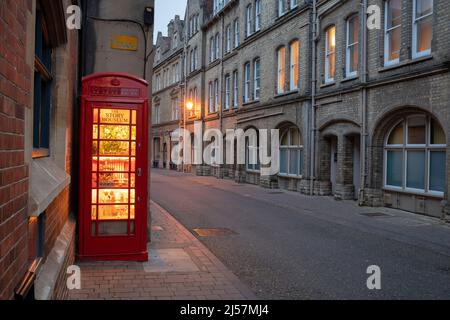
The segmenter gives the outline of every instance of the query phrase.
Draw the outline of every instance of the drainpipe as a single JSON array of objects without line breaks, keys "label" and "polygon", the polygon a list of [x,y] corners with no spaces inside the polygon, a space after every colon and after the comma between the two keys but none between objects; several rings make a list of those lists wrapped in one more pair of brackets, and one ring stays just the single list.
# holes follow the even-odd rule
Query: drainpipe
[{"label": "drainpipe", "polygon": [[315,123],[316,93],[317,77],[316,62],[316,58],[317,52],[316,43],[318,38],[317,33],[318,22],[317,9],[317,0],[313,0],[312,37],[312,60],[311,64],[312,72],[312,81],[311,104],[310,143],[310,193],[311,197],[314,193],[315,172],[315,141],[316,127]]},{"label": "drainpipe", "polygon": [[321,17],[325,15],[329,12],[343,5],[346,1],[341,1],[337,2],[319,14],[318,15],[317,8],[317,0],[313,0],[313,21],[312,44],[312,61],[311,65],[312,71],[312,82],[311,105],[311,131],[310,152],[311,156],[310,171],[310,177],[311,181],[310,186],[310,195],[313,195],[314,190],[315,172],[315,163],[316,159],[315,152],[315,143],[316,141],[315,136],[317,131],[316,124],[316,111],[317,107],[316,103],[317,89],[317,43],[320,37],[320,25]]},{"label": "drainpipe", "polygon": [[367,87],[366,89],[367,80],[367,16],[366,12],[368,3],[367,4],[367,0],[361,0],[361,25],[362,29],[361,48],[361,80],[362,84],[361,95],[361,123],[362,121],[361,128],[362,132],[361,139],[361,146],[362,154],[361,169],[362,173],[361,178],[361,184],[359,194],[359,204],[361,207],[364,203],[365,187],[367,179],[367,141],[368,137],[367,126]]}]

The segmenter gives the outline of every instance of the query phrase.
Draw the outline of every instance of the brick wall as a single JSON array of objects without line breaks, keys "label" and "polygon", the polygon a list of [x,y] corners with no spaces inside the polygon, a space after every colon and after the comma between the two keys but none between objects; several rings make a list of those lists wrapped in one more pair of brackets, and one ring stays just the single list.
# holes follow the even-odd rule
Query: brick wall
[{"label": "brick wall", "polygon": [[27,268],[27,226],[28,169],[24,161],[24,130],[25,108],[30,108],[30,79],[31,69],[26,62],[26,45],[27,41],[26,26],[26,19],[32,8],[32,0],[6,0],[0,2],[0,271],[0,299],[12,299],[14,288],[25,273]]}]

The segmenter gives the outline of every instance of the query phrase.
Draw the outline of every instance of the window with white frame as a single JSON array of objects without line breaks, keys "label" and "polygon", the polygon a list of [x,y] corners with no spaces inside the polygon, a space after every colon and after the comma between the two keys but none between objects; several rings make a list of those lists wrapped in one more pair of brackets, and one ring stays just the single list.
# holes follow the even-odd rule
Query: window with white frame
[{"label": "window with white frame", "polygon": [[226,53],[229,53],[231,50],[231,27],[229,24],[226,28],[226,43],[225,48]]},{"label": "window with white frame", "polygon": [[197,113],[198,109],[199,100],[198,97],[198,91],[196,86],[193,90],[193,101],[194,107],[192,111],[192,114],[193,116]]},{"label": "window with white frame", "polygon": [[176,31],[173,36],[173,40],[172,45],[173,49],[176,49],[178,45],[178,35]]},{"label": "window with white frame", "polygon": [[249,62],[245,64],[244,69],[244,77],[245,81],[244,88],[244,103],[246,103],[250,101],[250,96],[251,78],[250,70],[251,68],[250,64]]},{"label": "window with white frame", "polygon": [[172,120],[174,121],[179,120],[179,99],[177,98],[172,98]]},{"label": "window with white frame", "polygon": [[160,105],[158,104],[156,104],[154,108],[154,124],[159,124],[160,122]]},{"label": "window with white frame", "polygon": [[217,112],[219,108],[219,82],[217,78],[214,82],[214,112]]},{"label": "window with white frame", "polygon": [[254,67],[253,71],[254,75],[253,96],[254,100],[258,100],[260,99],[261,83],[261,75],[260,64],[260,60],[259,58],[254,61]]},{"label": "window with white frame", "polygon": [[390,189],[408,191],[415,193],[434,194],[432,195],[443,196],[445,191],[446,161],[446,138],[443,129],[435,119],[420,114],[404,118],[392,128],[387,137],[385,144],[385,188]]},{"label": "window with white frame", "polygon": [[246,169],[247,171],[251,171],[258,172],[260,169],[260,162],[259,155],[258,140],[257,135],[252,136],[246,137],[246,149],[245,147],[246,153]]},{"label": "window with white frame", "polygon": [[208,103],[209,113],[213,113],[215,112],[214,101],[214,87],[213,82],[210,82],[209,84],[208,91],[208,98],[209,96]]},{"label": "window with white frame", "polygon": [[392,65],[398,63],[400,59],[401,39],[401,22],[402,16],[401,12],[402,6],[402,0],[387,0],[385,4],[385,49],[384,60],[386,66]]},{"label": "window with white frame", "polygon": [[359,44],[360,24],[358,15],[354,15],[347,20],[347,26],[346,49],[346,77],[356,76],[358,72],[359,62]]},{"label": "window with white frame", "polygon": [[285,1],[287,0],[278,0],[278,15],[279,17],[283,15],[284,15],[285,11]]},{"label": "window with white frame", "polygon": [[293,9],[297,7],[298,5],[298,0],[290,0],[290,9]]},{"label": "window with white frame", "polygon": [[237,18],[234,22],[234,39],[233,44],[234,42],[234,48],[237,48],[239,45],[239,22]]},{"label": "window with white frame", "polygon": [[214,42],[215,48],[215,55],[214,59],[219,59],[220,55],[220,37],[218,33],[215,36]]},{"label": "window with white frame", "polygon": [[285,93],[286,73],[286,51],[285,47],[282,47],[277,50],[277,94],[281,94]]},{"label": "window with white frame", "polygon": [[303,156],[304,151],[300,133],[298,127],[292,127],[285,129],[281,136],[280,145],[280,175],[298,177],[302,176],[302,167],[304,155]]},{"label": "window with white frame", "polygon": [[336,35],[336,27],[332,26],[327,29],[325,38],[326,42],[325,47],[325,83],[333,82],[335,77],[335,57]]},{"label": "window with white frame", "polygon": [[261,28],[261,0],[255,0],[255,32],[260,30]]},{"label": "window with white frame", "polygon": [[433,0],[413,0],[413,58],[425,56],[431,54],[431,47],[433,35]]},{"label": "window with white frame", "polygon": [[215,57],[215,52],[214,37],[211,37],[210,40],[210,62],[213,62],[215,60],[214,55]]},{"label": "window with white frame", "polygon": [[238,76],[238,72],[236,69],[233,73],[233,107],[236,108],[238,107],[238,98],[239,90],[238,85],[239,87]]},{"label": "window with white frame", "polygon": [[225,100],[224,109],[226,110],[230,109],[231,103],[231,78],[229,74],[228,73],[225,77]]},{"label": "window with white frame", "polygon": [[249,37],[252,33],[252,6],[253,5],[249,4],[246,9],[246,36]]},{"label": "window with white frame", "polygon": [[299,53],[300,41],[296,40],[290,43],[290,91],[293,91],[298,90],[299,86]]}]

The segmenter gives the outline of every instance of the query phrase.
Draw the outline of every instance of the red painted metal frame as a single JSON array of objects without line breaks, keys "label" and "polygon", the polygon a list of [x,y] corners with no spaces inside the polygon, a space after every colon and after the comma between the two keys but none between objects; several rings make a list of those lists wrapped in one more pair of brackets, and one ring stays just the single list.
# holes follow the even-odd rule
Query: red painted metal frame
[{"label": "red painted metal frame", "polygon": [[[80,145],[79,209],[78,238],[79,238],[78,259],[83,260],[148,261],[147,242],[148,181],[148,111],[148,82],[128,74],[118,73],[100,73],[83,78],[83,92],[81,104]],[[139,167],[142,171],[141,177],[136,174],[135,230],[134,235],[124,236],[92,236],[91,228],[92,174],[93,108],[118,108],[116,109],[137,110],[137,129],[136,172]]]}]

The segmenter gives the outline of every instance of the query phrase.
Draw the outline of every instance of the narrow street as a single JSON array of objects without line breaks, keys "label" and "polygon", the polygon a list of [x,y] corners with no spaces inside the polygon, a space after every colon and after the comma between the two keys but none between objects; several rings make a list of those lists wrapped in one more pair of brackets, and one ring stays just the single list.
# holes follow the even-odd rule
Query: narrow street
[{"label": "narrow street", "polygon": [[[386,208],[362,208],[351,202],[338,202],[328,197],[308,197],[297,193],[281,190],[269,190],[250,185],[239,185],[230,180],[221,180],[211,177],[202,177],[160,170],[153,170],[151,198],[169,212],[200,239],[229,269],[261,299],[448,299],[450,295],[450,227],[435,219]],[[366,283],[368,277],[367,268],[374,264],[381,268],[382,290],[368,290]],[[225,228],[231,231],[228,235],[200,237],[194,232],[195,228]]]}]

